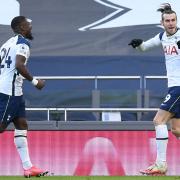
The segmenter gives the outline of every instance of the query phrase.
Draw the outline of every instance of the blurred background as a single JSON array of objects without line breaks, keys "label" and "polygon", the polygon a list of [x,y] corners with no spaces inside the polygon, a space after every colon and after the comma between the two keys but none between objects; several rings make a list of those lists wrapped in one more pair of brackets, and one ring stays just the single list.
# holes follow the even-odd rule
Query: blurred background
[{"label": "blurred background", "polygon": [[[163,31],[162,27],[160,26],[161,14],[156,11],[164,0],[152,0],[146,2],[142,0],[29,0],[0,0],[1,9],[0,14],[0,44],[2,44],[13,35],[10,27],[10,23],[13,17],[20,15],[24,15],[32,20],[34,40],[31,45],[31,55],[28,62],[28,67],[34,76],[46,78],[46,86],[42,91],[38,91],[27,81],[24,82],[24,94],[26,102],[27,112],[27,116],[29,121],[32,139],[37,138],[37,145],[41,149],[38,144],[42,140],[36,137],[40,137],[44,131],[47,141],[43,147],[49,152],[49,156],[46,160],[52,162],[45,167],[53,170],[57,164],[56,174],[65,175],[71,175],[79,172],[83,173],[83,169],[77,170],[78,157],[73,159],[74,164],[73,169],[69,171],[72,154],[65,158],[67,165],[67,169],[63,171],[58,169],[58,164],[63,159],[59,158],[53,165],[55,155],[50,151],[54,136],[56,130],[57,137],[64,136],[61,140],[63,144],[57,145],[56,150],[61,152],[62,145],[66,147],[68,152],[73,150],[65,143],[73,141],[69,136],[74,136],[77,142],[76,147],[81,149],[76,153],[81,154],[86,141],[81,141],[81,131],[88,131],[87,138],[95,137],[105,137],[112,140],[107,142],[108,146],[112,151],[112,145],[121,154],[117,149],[123,147],[124,151],[130,151],[132,145],[135,149],[133,154],[134,158],[133,168],[127,165],[128,161],[128,154],[124,155],[123,165],[126,165],[120,171],[116,169],[113,172],[117,175],[136,175],[137,169],[142,165],[137,165],[141,157],[135,155],[139,148],[136,144],[143,135],[148,143],[140,144],[145,148],[145,155],[147,158],[143,165],[148,164],[148,160],[149,153],[146,148],[150,146],[154,149],[153,141],[151,138],[153,133],[148,130],[154,130],[152,122],[152,118],[167,92],[166,72],[163,52],[161,47],[142,53],[137,51],[128,45],[132,38],[138,38],[146,40]],[[130,136],[129,131],[135,131],[133,144],[116,144],[116,140],[122,136],[127,140]],[[180,1],[170,0],[168,2],[172,5],[172,9],[176,11],[178,17],[180,14],[179,8],[180,6]],[[38,149],[36,151],[32,148],[33,153],[40,163],[38,156],[42,152]],[[107,168],[105,171],[97,170],[91,171],[96,175],[101,172],[108,175]],[[178,174],[174,165],[170,174]],[[0,174],[12,174],[6,168]],[[111,134],[113,130],[122,131],[115,134]],[[72,134],[74,130],[78,131],[75,136]],[[95,140],[96,145],[102,141]],[[9,130],[14,129],[10,125]],[[145,108],[149,109],[146,111],[142,110]],[[125,108],[122,112],[120,108]],[[102,140],[106,145],[106,140]],[[20,170],[14,174],[20,173]],[[101,134],[102,130],[106,131]],[[73,109],[77,107],[77,111]]]}]

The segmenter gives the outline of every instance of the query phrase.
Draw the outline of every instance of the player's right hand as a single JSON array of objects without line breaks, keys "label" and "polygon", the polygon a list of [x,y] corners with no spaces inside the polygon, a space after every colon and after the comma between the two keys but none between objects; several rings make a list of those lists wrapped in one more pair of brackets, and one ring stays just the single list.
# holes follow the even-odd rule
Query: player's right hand
[{"label": "player's right hand", "polygon": [[180,39],[177,43],[178,47],[179,50],[180,48]]},{"label": "player's right hand", "polygon": [[38,83],[35,87],[40,90],[45,86],[45,80],[38,79]]},{"label": "player's right hand", "polygon": [[135,39],[131,40],[131,42],[127,45],[131,45],[134,49],[135,48],[141,45],[143,41],[142,39]]}]

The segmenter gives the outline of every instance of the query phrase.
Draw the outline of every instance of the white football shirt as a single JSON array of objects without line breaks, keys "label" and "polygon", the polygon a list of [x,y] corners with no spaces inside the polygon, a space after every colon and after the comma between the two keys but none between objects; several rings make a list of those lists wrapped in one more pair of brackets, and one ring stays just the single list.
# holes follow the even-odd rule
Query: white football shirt
[{"label": "white football shirt", "polygon": [[0,93],[1,93],[13,96],[20,96],[23,94],[22,90],[23,78],[18,72],[15,66],[16,60],[16,55],[21,55],[25,57],[26,59],[25,65],[30,55],[30,44],[28,40],[26,39],[21,35],[15,35],[17,36],[11,38],[3,44],[1,48],[0,49],[1,64],[0,65]]},{"label": "white football shirt", "polygon": [[180,49],[178,49],[177,42],[178,41],[180,41],[180,29],[178,29],[176,33],[170,36],[168,36],[167,37],[166,32],[158,34],[154,37],[142,43],[138,48],[139,49],[143,51],[145,51],[153,48],[154,47],[162,45],[164,52],[165,57],[166,67],[168,82],[168,87],[179,86],[180,86]]}]

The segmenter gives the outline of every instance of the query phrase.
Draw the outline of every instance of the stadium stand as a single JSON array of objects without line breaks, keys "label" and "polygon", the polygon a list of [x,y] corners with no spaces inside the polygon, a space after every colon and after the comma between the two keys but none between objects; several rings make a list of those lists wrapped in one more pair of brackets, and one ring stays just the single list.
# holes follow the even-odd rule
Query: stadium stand
[{"label": "stadium stand", "polygon": [[[32,45],[31,57],[29,60],[28,67],[35,76],[128,76],[139,76],[143,78],[146,76],[161,76],[165,74],[165,68],[162,53],[160,48],[145,54],[141,54],[128,47],[128,43],[131,38],[139,35],[143,38],[151,37],[154,32],[158,32],[159,28],[155,26],[144,25],[140,26],[101,29],[93,31],[87,28],[82,31],[82,27],[98,17],[105,15],[104,7],[94,2],[88,4],[89,9],[83,17],[82,15],[85,11],[81,11],[86,3],[82,3],[81,0],[74,6],[68,6],[68,2],[54,1],[54,4],[46,0],[43,1],[43,8],[40,8],[42,4],[32,0],[32,4],[25,1],[13,2],[16,6],[14,13],[20,12],[24,15],[30,17],[33,21],[33,30],[35,38]],[[139,85],[139,80],[102,80],[97,82],[91,79],[77,80],[47,80],[46,87],[42,92],[38,92],[30,84],[25,82],[25,94],[27,108],[89,108],[93,107],[98,108],[154,108],[158,107],[166,89],[165,83],[158,83],[158,86],[151,84],[149,79],[146,89],[143,84]],[[53,112],[50,112],[48,119],[45,111],[28,111],[28,118],[33,121],[45,121],[49,119],[55,121],[61,121],[63,116]],[[94,117],[94,112],[72,113],[67,115],[69,120],[78,121],[88,120],[101,121],[101,115],[96,113]],[[147,121],[151,120],[151,113],[145,113],[121,112],[122,121],[138,121],[140,120]],[[13,35],[8,26],[12,14],[7,14],[7,18],[0,22],[1,32],[0,44]],[[111,11],[107,7],[107,16]],[[92,8],[96,13],[92,15]],[[140,33],[146,30],[146,34]],[[55,27],[53,21],[57,22]],[[146,82],[143,79],[142,83]],[[44,21],[41,19],[47,19]]]}]

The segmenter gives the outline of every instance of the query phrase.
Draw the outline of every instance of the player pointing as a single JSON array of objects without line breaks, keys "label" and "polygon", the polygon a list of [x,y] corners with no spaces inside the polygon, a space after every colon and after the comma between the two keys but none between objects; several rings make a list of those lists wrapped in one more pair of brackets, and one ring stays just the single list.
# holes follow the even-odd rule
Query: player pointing
[{"label": "player pointing", "polygon": [[45,85],[43,80],[38,80],[34,78],[29,72],[26,66],[27,61],[30,55],[30,44],[29,40],[32,40],[33,38],[31,31],[32,27],[31,20],[23,16],[18,16],[13,19],[11,23],[11,27],[16,36],[11,38],[3,44],[0,50],[0,134],[4,131],[11,121],[13,122],[15,127],[14,136],[14,142],[21,159],[24,171],[24,177],[36,176],[40,176],[48,173],[32,165],[29,155],[28,149],[27,138],[27,131],[28,127],[26,119],[25,110],[25,103],[23,97],[22,87],[23,81],[23,77],[29,81],[38,89],[42,89]]},{"label": "player pointing", "polygon": [[157,10],[162,13],[161,19],[161,23],[164,28],[164,32],[158,34],[154,37],[144,42],[143,40],[139,39],[134,39],[129,43],[132,47],[140,50],[145,51],[158,46],[162,46],[164,51],[165,57],[166,66],[168,82],[168,89],[169,87],[168,93],[165,99],[160,106],[160,107],[153,120],[155,127],[156,134],[157,156],[155,163],[153,165],[142,171],[139,171],[143,174],[150,175],[161,175],[167,173],[167,166],[166,155],[168,139],[168,135],[167,122],[171,121],[171,129],[173,134],[178,138],[180,137],[180,31],[177,27],[177,17],[176,12],[172,10],[170,4],[166,3],[161,5],[161,8]]}]

